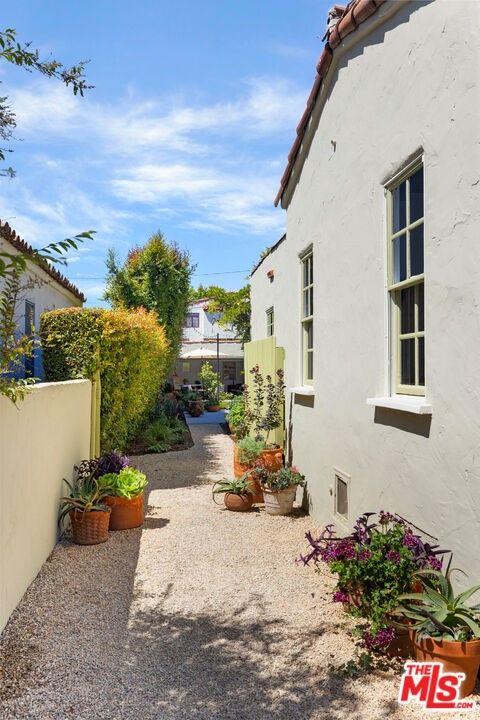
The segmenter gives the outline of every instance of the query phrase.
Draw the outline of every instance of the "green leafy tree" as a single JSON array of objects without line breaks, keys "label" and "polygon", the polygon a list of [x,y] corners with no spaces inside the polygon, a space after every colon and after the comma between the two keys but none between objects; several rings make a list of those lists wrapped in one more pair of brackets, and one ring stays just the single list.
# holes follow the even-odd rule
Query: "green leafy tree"
[{"label": "green leafy tree", "polygon": [[[65,253],[70,249],[76,249],[79,243],[92,238],[94,231],[89,231],[47,246],[31,254],[0,252],[0,395],[6,396],[14,403],[23,398],[31,385],[35,382],[35,378],[15,379],[14,372],[33,351],[33,338],[16,336],[15,309],[23,282],[23,277],[27,269],[27,261],[43,266],[47,263],[57,263],[66,264]],[[68,69],[60,61],[52,59],[40,60],[39,50],[32,50],[29,43],[21,44],[16,40],[16,29],[8,28],[0,33],[0,59],[32,72],[37,71],[42,75],[60,80],[76,94],[83,96],[85,90],[93,86],[86,85],[84,72],[85,60]],[[4,146],[12,139],[13,131],[16,126],[16,117],[7,96],[1,96],[0,101],[0,163],[5,161],[7,153],[13,150]],[[12,167],[0,168],[0,176],[13,177],[15,173]]]},{"label": "green leafy tree", "polygon": [[169,243],[159,230],[150,237],[145,246],[135,248],[130,251],[123,265],[118,264],[114,251],[110,249],[107,260],[107,284],[104,298],[115,307],[135,308],[142,307],[156,312],[159,323],[164,326],[169,345],[168,367],[172,368],[179,354],[183,330],[189,299],[190,280],[193,269],[188,253],[180,249],[176,243]]},{"label": "green leafy tree", "polygon": [[250,341],[251,337],[251,316],[250,285],[247,285],[235,291],[229,291],[217,286],[206,286],[200,285],[195,289],[191,288],[190,293],[190,302],[203,298],[208,298],[210,301],[208,307],[209,311],[221,313],[218,323],[223,327],[232,329],[243,344]]}]

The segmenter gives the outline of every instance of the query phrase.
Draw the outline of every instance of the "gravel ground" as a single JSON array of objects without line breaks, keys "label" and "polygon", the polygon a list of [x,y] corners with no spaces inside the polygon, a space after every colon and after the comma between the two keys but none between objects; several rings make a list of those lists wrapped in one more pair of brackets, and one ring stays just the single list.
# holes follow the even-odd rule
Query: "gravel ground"
[{"label": "gravel ground", "polygon": [[[354,656],[354,644],[349,635],[350,619],[328,600],[332,581],[294,563],[294,559],[304,547],[304,534],[313,521],[299,512],[288,518],[266,516],[263,510],[245,514],[230,513],[212,503],[209,485],[215,480],[231,474],[232,441],[215,426],[192,426],[195,447],[183,452],[137,457],[136,462],[150,477],[147,519],[143,529],[111,534],[107,544],[84,548],[64,542],[57,546],[12,617],[0,640],[0,719],[5,720],[42,719],[121,720],[289,720],[425,718],[432,715],[410,707],[402,709],[397,705],[398,675],[391,669],[350,680],[334,669]],[[475,712],[454,717],[478,717]]]}]

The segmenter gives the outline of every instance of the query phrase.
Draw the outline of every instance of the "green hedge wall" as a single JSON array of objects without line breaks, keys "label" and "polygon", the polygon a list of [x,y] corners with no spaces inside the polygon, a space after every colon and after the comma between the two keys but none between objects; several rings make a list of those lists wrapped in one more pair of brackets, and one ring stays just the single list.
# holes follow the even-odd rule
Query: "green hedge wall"
[{"label": "green hedge wall", "polygon": [[128,441],[134,438],[155,402],[159,391],[166,379],[168,351],[168,345],[163,327],[158,324],[155,313],[146,311],[142,308],[134,310],[106,310],[94,308],[65,308],[44,313],[41,318],[40,333],[43,350],[43,364],[47,381],[60,381],[85,377],[92,378],[96,370],[100,370],[102,390],[101,411],[101,442],[102,452],[116,448],[123,451]]}]

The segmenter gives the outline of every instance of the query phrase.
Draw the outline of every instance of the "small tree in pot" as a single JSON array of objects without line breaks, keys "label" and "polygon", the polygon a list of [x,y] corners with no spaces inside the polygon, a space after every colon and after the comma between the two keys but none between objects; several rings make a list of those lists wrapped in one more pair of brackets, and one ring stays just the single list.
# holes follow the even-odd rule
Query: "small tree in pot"
[{"label": "small tree in pot", "polygon": [[220,394],[222,387],[218,375],[214,370],[210,363],[207,362],[203,364],[199,373],[199,377],[206,394],[206,407],[207,411],[216,411],[220,409]]}]

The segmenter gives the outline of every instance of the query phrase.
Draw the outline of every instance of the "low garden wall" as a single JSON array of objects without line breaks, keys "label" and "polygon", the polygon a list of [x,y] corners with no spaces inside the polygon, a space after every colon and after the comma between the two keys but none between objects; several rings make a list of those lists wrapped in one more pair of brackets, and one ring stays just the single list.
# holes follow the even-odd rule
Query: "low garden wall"
[{"label": "low garden wall", "polygon": [[66,487],[61,478],[71,478],[73,465],[83,458],[88,458],[90,450],[91,400],[91,384],[89,380],[74,380],[66,382],[37,384],[17,408],[5,397],[0,397],[0,632],[28,587],[34,579],[56,543],[58,537],[57,520],[60,496],[65,493]]}]

